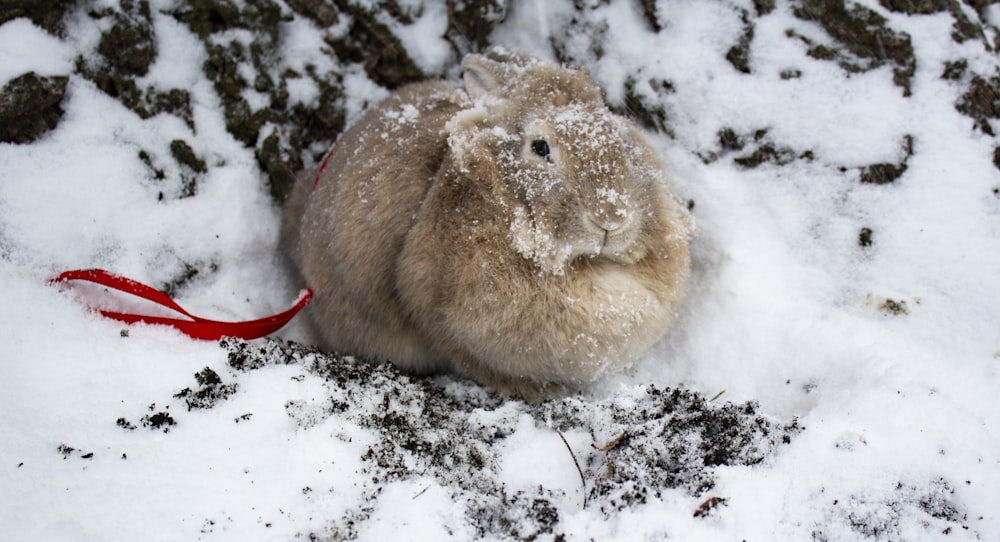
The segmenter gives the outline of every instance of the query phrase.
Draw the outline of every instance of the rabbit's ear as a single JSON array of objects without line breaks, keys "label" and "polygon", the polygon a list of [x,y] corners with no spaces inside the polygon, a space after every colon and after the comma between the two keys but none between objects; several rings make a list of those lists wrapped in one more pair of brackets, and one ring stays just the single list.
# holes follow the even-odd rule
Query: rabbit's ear
[{"label": "rabbit's ear", "polygon": [[463,78],[466,91],[473,100],[488,94],[494,94],[503,85],[505,68],[502,63],[477,54],[469,54],[463,59],[462,66],[464,70]]}]

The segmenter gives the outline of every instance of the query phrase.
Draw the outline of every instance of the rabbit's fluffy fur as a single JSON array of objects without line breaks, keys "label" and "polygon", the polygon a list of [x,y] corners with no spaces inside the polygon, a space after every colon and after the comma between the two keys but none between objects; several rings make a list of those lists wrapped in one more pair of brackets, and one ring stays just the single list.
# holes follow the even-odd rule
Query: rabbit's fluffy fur
[{"label": "rabbit's fluffy fur", "polygon": [[670,194],[663,165],[642,134],[630,122],[609,112],[597,87],[585,73],[496,48],[484,55],[467,55],[463,61],[464,88],[441,81],[405,86],[365,113],[342,136],[318,179],[316,170],[303,172],[286,207],[281,241],[292,266],[315,291],[315,299],[305,312],[324,349],[392,362],[400,368],[417,372],[453,370],[501,391],[529,396],[575,389],[628,364],[663,335],[678,303],[688,274],[691,221],[685,208]]}]

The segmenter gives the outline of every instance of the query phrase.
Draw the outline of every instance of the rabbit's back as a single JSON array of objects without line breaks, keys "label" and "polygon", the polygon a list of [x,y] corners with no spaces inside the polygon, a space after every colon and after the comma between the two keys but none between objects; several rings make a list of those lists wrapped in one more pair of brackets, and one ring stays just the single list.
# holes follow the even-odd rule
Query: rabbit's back
[{"label": "rabbit's back", "polygon": [[308,307],[305,315],[323,348],[346,353],[355,353],[396,362],[411,369],[432,368],[437,358],[407,322],[396,295],[397,261],[407,232],[412,228],[418,210],[447,151],[444,126],[463,106],[466,94],[443,82],[427,82],[404,87],[364,114],[341,137],[318,178],[315,168],[302,174],[285,209],[281,243],[291,264],[320,296]]}]

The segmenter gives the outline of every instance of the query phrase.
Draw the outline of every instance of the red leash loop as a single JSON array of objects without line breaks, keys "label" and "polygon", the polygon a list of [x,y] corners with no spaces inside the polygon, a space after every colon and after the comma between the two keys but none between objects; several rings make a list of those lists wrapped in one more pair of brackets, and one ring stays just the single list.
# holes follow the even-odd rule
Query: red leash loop
[{"label": "red leash loop", "polygon": [[217,340],[223,337],[232,337],[244,339],[255,339],[271,334],[287,324],[312,298],[312,291],[309,287],[301,293],[291,308],[278,314],[255,320],[238,322],[223,322],[201,318],[191,314],[163,293],[145,284],[99,269],[65,271],[49,281],[52,283],[79,280],[91,282],[142,298],[175,311],[191,319],[189,320],[100,310],[101,315],[129,324],[138,322],[150,324],[168,325],[195,339]]}]

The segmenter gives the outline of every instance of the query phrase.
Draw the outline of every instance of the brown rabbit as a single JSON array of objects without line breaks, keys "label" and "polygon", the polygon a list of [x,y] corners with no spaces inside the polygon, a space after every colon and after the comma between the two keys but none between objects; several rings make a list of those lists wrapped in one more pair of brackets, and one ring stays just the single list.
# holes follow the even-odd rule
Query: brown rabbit
[{"label": "brown rabbit", "polygon": [[579,388],[611,370],[625,367],[664,334],[687,280],[690,219],[682,205],[669,194],[664,168],[641,132],[606,108],[600,91],[585,73],[494,48],[487,54],[464,57],[464,89],[444,82],[427,82],[404,87],[364,114],[341,138],[321,174],[306,172],[297,184],[285,212],[282,243],[293,266],[316,293],[307,313],[324,349],[392,361],[397,367],[418,372],[452,370],[502,391],[534,396],[540,392]]}]

